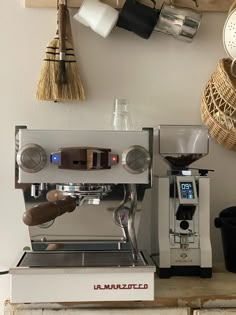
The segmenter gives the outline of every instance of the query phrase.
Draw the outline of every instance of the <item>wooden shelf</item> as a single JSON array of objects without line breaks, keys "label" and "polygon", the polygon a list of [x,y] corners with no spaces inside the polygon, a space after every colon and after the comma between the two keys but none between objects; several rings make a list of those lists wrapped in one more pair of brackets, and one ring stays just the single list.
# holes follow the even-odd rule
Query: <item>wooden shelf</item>
[{"label": "wooden shelf", "polygon": [[[199,11],[212,12],[226,12],[229,10],[231,3],[232,5],[232,0],[198,0],[198,7],[197,9],[193,0],[175,0],[176,5],[183,6],[199,10]],[[57,0],[24,0],[25,6],[27,8],[55,8],[57,3]],[[121,8],[123,5],[125,0],[105,0],[102,2],[107,3],[116,8]],[[81,7],[80,6],[83,0],[68,0],[68,7],[75,8]],[[141,0],[140,2],[144,3],[151,6],[152,5],[151,1],[147,0]],[[157,8],[161,7],[160,1],[157,1]]]}]

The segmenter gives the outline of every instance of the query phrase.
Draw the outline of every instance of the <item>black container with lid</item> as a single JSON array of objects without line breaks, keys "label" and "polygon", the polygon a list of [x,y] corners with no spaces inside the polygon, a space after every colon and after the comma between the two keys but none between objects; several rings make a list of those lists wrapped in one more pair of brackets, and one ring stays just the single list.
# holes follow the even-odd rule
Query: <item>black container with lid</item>
[{"label": "black container with lid", "polygon": [[216,228],[221,228],[221,231],[223,247],[225,263],[225,266],[228,271],[236,273],[236,206],[232,206],[225,209],[220,212],[219,217],[215,218],[214,222]]}]

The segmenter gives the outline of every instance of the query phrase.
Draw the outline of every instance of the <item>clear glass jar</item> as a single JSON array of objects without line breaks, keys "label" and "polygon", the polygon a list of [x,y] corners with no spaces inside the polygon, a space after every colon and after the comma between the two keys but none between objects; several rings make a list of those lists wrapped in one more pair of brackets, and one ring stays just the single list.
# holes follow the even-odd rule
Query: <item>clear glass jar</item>
[{"label": "clear glass jar", "polygon": [[112,121],[112,129],[115,130],[132,130],[132,125],[129,108],[130,107],[129,102],[127,99],[120,98],[116,98],[114,101],[114,107]]}]

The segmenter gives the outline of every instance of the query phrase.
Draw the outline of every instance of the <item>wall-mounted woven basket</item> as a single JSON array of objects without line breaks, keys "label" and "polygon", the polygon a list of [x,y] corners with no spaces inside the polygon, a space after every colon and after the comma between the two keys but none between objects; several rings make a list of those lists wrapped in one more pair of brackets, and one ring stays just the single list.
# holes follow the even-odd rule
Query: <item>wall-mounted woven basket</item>
[{"label": "wall-mounted woven basket", "polygon": [[212,79],[220,95],[225,98],[225,100],[231,104],[231,105],[236,107],[236,78],[232,76],[231,71],[231,66],[232,60],[229,58],[224,58],[220,60],[219,60],[216,68],[212,75]]},{"label": "wall-mounted woven basket", "polygon": [[215,70],[207,84],[203,94],[201,105],[201,117],[203,122],[208,128],[210,136],[216,140],[220,144],[224,145],[228,149],[232,150],[236,150],[236,78],[232,77],[230,70],[230,67],[232,60],[226,58],[219,61]]}]

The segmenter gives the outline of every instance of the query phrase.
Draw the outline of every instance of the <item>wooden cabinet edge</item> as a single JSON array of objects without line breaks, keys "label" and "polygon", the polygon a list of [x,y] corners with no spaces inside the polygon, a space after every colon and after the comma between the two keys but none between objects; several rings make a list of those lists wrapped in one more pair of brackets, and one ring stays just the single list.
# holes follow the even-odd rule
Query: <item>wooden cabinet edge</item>
[{"label": "wooden cabinet edge", "polygon": [[[56,8],[57,2],[57,0],[24,0],[24,4],[25,8]],[[116,8],[122,7],[122,6],[124,2],[123,0],[106,0],[101,2],[107,3]],[[79,8],[83,0],[68,0],[67,3],[69,8]],[[118,2],[118,6],[117,4]]]},{"label": "wooden cabinet edge", "polygon": [[[180,6],[183,6],[205,12],[227,12],[229,9],[232,2],[232,0],[198,0],[198,4],[199,4],[198,8],[196,8],[194,2],[191,0],[175,0],[176,4]],[[25,9],[26,8],[55,8],[57,3],[57,0],[24,0]],[[120,8],[122,7],[125,0],[104,0],[103,2],[107,3],[116,8]],[[83,0],[68,0],[68,7],[73,8],[79,8]],[[152,5],[150,0],[141,0],[140,2],[151,6]],[[157,9],[158,7],[159,9],[160,5],[157,0]]]}]

